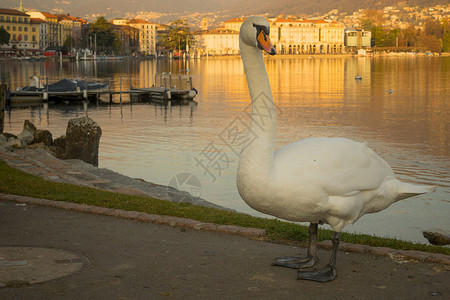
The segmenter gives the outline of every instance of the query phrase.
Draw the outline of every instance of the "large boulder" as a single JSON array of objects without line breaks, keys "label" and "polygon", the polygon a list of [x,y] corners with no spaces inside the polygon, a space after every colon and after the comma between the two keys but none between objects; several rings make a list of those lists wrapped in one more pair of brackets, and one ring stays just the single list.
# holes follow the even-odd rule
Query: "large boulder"
[{"label": "large boulder", "polygon": [[67,136],[63,135],[58,138],[54,139],[53,144],[53,146],[61,148],[65,150],[66,148],[66,137]]},{"label": "large boulder", "polygon": [[34,140],[34,135],[36,131],[36,127],[28,120],[25,120],[24,123],[23,131],[19,134],[17,136],[21,143],[21,146],[22,148],[26,146],[27,145],[32,144]]},{"label": "large boulder", "polygon": [[83,117],[81,118],[71,119],[68,123],[66,134],[66,149],[64,155],[64,159],[79,159],[98,167],[98,152],[100,139],[102,132],[100,126],[93,120],[87,117]]},{"label": "large boulder", "polygon": [[2,133],[4,134],[0,134],[0,147],[2,147],[10,151],[16,148],[20,148],[21,146],[21,142],[14,135],[6,133]]},{"label": "large boulder", "polygon": [[64,135],[60,136],[62,137],[56,138],[54,139],[53,144],[52,146],[49,146],[50,151],[52,154],[54,156],[60,159],[63,159],[66,149],[66,136]]},{"label": "large boulder", "polygon": [[39,129],[35,131],[34,138],[34,143],[38,144],[39,143],[43,143],[47,146],[52,146],[53,144],[53,140],[51,132],[47,130],[41,130]]},{"label": "large boulder", "polygon": [[450,243],[450,232],[442,230],[436,229],[431,229],[429,230],[423,231],[423,236],[428,239],[429,242],[434,245],[438,245],[442,246],[449,245]]}]

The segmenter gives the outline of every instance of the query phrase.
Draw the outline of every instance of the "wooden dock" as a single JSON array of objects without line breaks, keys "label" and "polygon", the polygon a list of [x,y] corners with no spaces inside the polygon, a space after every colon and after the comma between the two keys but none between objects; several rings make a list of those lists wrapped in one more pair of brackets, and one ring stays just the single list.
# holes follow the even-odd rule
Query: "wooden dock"
[{"label": "wooden dock", "polygon": [[192,77],[178,76],[176,83],[179,83],[178,87],[173,84],[171,73],[155,75],[155,83],[159,79],[158,86],[139,88],[130,85],[129,90],[122,90],[122,84],[120,84],[120,90],[113,90],[110,88],[102,90],[85,90],[77,88],[76,91],[59,92],[39,91],[26,91],[20,90],[14,91],[10,91],[9,104],[12,106],[18,106],[29,105],[49,101],[53,102],[70,101],[84,101],[99,100],[104,101],[105,96],[111,104],[114,96],[120,95],[120,101],[122,101],[122,96],[128,95],[131,102],[149,101],[156,102],[188,103],[194,99],[198,92],[192,85]]}]

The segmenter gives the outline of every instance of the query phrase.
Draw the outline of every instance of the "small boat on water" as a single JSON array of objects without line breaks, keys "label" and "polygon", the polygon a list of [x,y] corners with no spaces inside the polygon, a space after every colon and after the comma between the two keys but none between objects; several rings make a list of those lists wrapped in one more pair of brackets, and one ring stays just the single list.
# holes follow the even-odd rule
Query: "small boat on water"
[{"label": "small boat on water", "polygon": [[97,93],[105,92],[109,90],[109,85],[106,83],[94,82],[78,79],[63,79],[51,84],[42,84],[37,76],[32,76],[30,85],[15,90],[10,92],[10,100],[12,105],[16,104],[37,103],[51,99],[56,101],[61,100],[78,100],[87,99],[89,95],[94,95]]},{"label": "small boat on water", "polygon": [[22,91],[31,92],[43,92],[45,91],[49,93],[60,92],[79,92],[83,90],[87,90],[92,92],[97,91],[105,91],[109,88],[108,84],[104,83],[95,82],[91,82],[79,79],[63,79],[52,84],[44,85],[42,84],[37,76],[32,76],[32,85],[17,89],[18,92]]}]

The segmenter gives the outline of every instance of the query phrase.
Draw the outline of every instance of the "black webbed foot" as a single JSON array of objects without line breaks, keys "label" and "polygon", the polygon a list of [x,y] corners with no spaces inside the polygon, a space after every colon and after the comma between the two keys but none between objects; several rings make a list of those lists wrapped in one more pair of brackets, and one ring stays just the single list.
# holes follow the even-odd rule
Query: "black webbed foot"
[{"label": "black webbed foot", "polygon": [[302,268],[307,268],[312,267],[317,261],[316,257],[308,256],[306,257],[283,257],[275,258],[274,262],[271,264],[274,266],[278,266],[301,269]]},{"label": "black webbed foot", "polygon": [[320,282],[324,283],[327,282],[332,281],[337,277],[337,273],[335,267],[328,265],[325,268],[317,270],[309,271],[300,271],[299,270],[297,279],[300,280],[308,280]]}]

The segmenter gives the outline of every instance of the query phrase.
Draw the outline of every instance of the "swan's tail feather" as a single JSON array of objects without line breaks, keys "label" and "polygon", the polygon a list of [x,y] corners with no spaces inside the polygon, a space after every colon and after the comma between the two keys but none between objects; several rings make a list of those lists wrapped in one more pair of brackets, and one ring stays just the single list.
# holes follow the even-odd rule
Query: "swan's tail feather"
[{"label": "swan's tail feather", "polygon": [[402,185],[397,194],[395,198],[396,202],[397,201],[411,197],[430,192],[432,192],[437,188],[434,186],[423,186],[415,185],[407,183],[402,183]]}]

